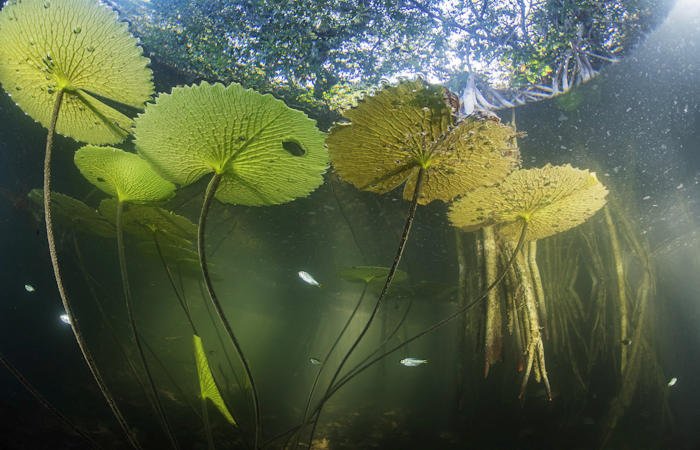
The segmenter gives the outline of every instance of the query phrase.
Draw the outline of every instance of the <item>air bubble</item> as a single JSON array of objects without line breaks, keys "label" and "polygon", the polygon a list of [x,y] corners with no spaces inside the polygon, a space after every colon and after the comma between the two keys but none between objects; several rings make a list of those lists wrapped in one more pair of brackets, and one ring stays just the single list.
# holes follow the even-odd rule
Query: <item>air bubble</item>
[{"label": "air bubble", "polygon": [[82,30],[81,27],[78,26],[73,29],[73,33],[76,34],[80,34]]},{"label": "air bubble", "polygon": [[51,2],[47,0],[45,2],[44,0],[43,6],[46,10],[47,9],[51,6]]},{"label": "air bubble", "polygon": [[91,46],[89,46],[86,48],[87,52],[91,53],[94,52],[95,48],[96,47]]}]

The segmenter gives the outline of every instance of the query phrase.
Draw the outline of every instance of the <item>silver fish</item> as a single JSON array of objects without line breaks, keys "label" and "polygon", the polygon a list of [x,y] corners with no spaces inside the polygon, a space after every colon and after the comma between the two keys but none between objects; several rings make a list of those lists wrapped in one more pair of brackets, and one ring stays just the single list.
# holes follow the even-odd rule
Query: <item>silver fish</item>
[{"label": "silver fish", "polygon": [[677,377],[672,377],[667,384],[667,386],[671,387],[675,385],[676,384],[678,380]]},{"label": "silver fish", "polygon": [[429,361],[428,360],[412,358],[404,358],[399,362],[403,365],[409,367],[416,367],[420,365],[425,364]]},{"label": "silver fish", "polygon": [[306,283],[312,286],[319,287],[322,285],[316,281],[312,275],[305,271],[299,271],[298,274],[299,278]]},{"label": "silver fish", "polygon": [[71,321],[69,315],[64,313],[63,315],[62,313],[59,317],[62,322],[66,324],[71,325]]},{"label": "silver fish", "polygon": [[321,363],[322,362],[318,359],[313,357],[312,356],[309,360],[310,363],[314,365],[320,365]]},{"label": "silver fish", "polygon": [[35,289],[32,285],[28,284],[25,284],[24,287],[27,292],[31,293],[35,291]]}]

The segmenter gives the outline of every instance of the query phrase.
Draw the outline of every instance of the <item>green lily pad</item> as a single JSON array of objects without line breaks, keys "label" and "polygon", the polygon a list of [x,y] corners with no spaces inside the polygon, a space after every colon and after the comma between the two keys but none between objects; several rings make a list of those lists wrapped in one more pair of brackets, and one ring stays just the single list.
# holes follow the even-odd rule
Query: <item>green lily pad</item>
[{"label": "green lily pad", "polygon": [[152,73],[137,41],[129,32],[127,24],[118,20],[117,13],[99,1],[91,0],[17,0],[7,2],[0,13],[0,82],[20,108],[44,126],[48,127],[57,92],[62,89],[64,95],[56,131],[80,141],[96,144],[117,143],[127,136],[132,120],[113,106],[119,104],[140,110],[153,93]]},{"label": "green lily pad", "polygon": [[[51,196],[53,214],[58,222],[79,232],[109,238],[114,238],[116,234],[115,226],[97,211],[79,200],[69,196],[52,191]],[[43,190],[39,189],[34,189],[28,194],[28,198],[41,209],[43,210]]]},{"label": "green lily pad", "polygon": [[222,178],[215,197],[225,203],[259,206],[284,203],[307,195],[323,182],[323,174],[327,167],[327,153],[324,146],[324,135],[303,112],[292,109],[270,95],[263,95],[238,85],[204,84],[174,88],[171,94],[161,94],[135,121],[135,142],[139,153],[153,165],[163,177],[180,185],[189,185],[207,174],[220,174]]},{"label": "green lily pad", "polygon": [[[162,246],[169,245],[187,249],[191,248],[196,237],[196,225],[186,218],[159,207],[148,205],[130,204],[125,206],[122,215],[122,222],[125,232],[143,239],[152,241],[156,232]],[[114,223],[116,221],[117,203],[116,199],[104,199],[99,206],[99,212]]]},{"label": "green lily pad", "polygon": [[402,196],[409,201],[412,197],[420,168],[426,170],[418,202],[423,205],[435,200],[448,201],[465,192],[479,187],[497,184],[520,163],[515,138],[515,130],[496,121],[470,117],[456,124],[453,121],[452,111],[445,100],[447,92],[443,87],[428,85],[420,79],[388,87],[373,96],[365,98],[358,106],[342,113],[351,122],[337,125],[332,129],[327,141],[333,166],[341,178],[360,189],[383,194],[405,184]]},{"label": "green lily pad", "polygon": [[174,195],[175,186],[158,175],[147,162],[136,154],[127,152],[113,147],[100,147],[88,145],[79,149],[74,156],[74,162],[85,178],[98,188],[109,195],[115,197],[121,202],[130,202],[137,203],[163,201]]},{"label": "green lily pad", "polygon": [[200,386],[200,392],[201,398],[210,400],[230,424],[237,426],[236,422],[226,405],[213,377],[206,354],[204,350],[201,338],[197,335],[193,335],[194,350],[197,368],[197,372]]},{"label": "green lily pad", "polygon": [[489,225],[498,225],[500,233],[512,239],[517,239],[520,235],[523,221],[528,223],[526,240],[538,240],[570,229],[584,222],[605,205],[608,191],[591,171],[573,168],[571,165],[555,166],[548,164],[541,168],[519,170],[512,173],[498,187],[486,188],[473,191],[453,203],[448,214],[449,219],[454,226],[472,230]]},{"label": "green lily pad", "polygon": [[[368,284],[375,281],[384,281],[388,275],[389,269],[388,267],[373,266],[352,266],[354,267],[345,268],[340,271],[339,274],[341,278],[347,281],[360,281]],[[394,277],[393,282],[398,283],[406,281],[408,277],[407,273],[401,270],[396,270]]]}]

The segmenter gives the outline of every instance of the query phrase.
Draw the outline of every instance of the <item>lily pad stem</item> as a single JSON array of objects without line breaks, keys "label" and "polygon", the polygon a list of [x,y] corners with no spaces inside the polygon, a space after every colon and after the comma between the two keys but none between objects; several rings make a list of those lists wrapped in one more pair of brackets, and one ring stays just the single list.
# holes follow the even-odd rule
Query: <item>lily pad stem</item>
[{"label": "lily pad stem", "polygon": [[213,199],[221,179],[221,174],[214,174],[207,186],[199,217],[198,227],[197,246],[201,271],[206,288],[212,304],[232,343],[243,366],[250,384],[252,395],[255,419],[255,428],[254,449],[257,450],[261,431],[261,415],[258,395],[250,367],[247,360],[228,320],[225,315],[222,307],[214,290],[209,273],[206,257],[205,244],[205,232],[207,215]]},{"label": "lily pad stem", "polygon": [[[366,282],[355,306],[337,337],[323,359],[314,379],[311,389],[308,396],[303,415],[302,423],[306,423],[308,417],[308,413],[314,393],[321,375],[327,363],[335,349],[339,343],[356,314],[365,296],[369,286],[369,282]],[[297,443],[294,447],[298,446],[298,441]]]},{"label": "lily pad stem", "polygon": [[313,424],[309,442],[310,448],[323,405],[328,398],[330,393],[344,366],[369,329],[389,288],[400,263],[415,216],[425,173],[425,168],[421,166],[418,172],[411,202],[404,226],[400,241],[392,264],[389,271],[384,285],[376,301],[372,311],[365,325],[343,358],[335,372],[322,399],[315,419]]},{"label": "lily pad stem", "polygon": [[22,374],[15,366],[5,359],[4,355],[0,352],[0,362],[35,399],[39,403],[58,418],[63,424],[79,435],[95,449],[101,449],[102,447],[88,434],[79,427],[46,399]]},{"label": "lily pad stem", "polygon": [[132,448],[141,449],[141,446],[132,432],[104,380],[88,347],[80,328],[78,318],[74,314],[62,279],[53,229],[53,224],[51,206],[51,166],[53,143],[56,126],[64,94],[64,90],[57,90],[46,140],[43,181],[43,197],[45,222],[50,258],[57,286],[63,307],[71,322],[71,328],[74,334],[80,350],[96,383]]},{"label": "lily pad stem", "polygon": [[151,373],[136,326],[133,311],[133,307],[126,263],[122,221],[123,205],[123,201],[118,201],[116,218],[117,238],[118,255],[124,299],[132,335],[148,380],[150,391],[154,401],[154,405],[162,426],[167,435],[171,445],[175,449],[179,448],[166,416]]},{"label": "lily pad stem", "polygon": [[[389,355],[421,337],[438,329],[460,316],[473,307],[484,300],[492,290],[502,281],[513,265],[519,252],[522,250],[525,239],[527,233],[528,223],[524,220],[519,239],[514,251],[500,275],[487,287],[485,292],[476,299],[412,337],[407,339],[369,361],[355,367],[338,382],[330,391],[327,395],[327,397],[331,396],[353,378],[377,362]],[[323,398],[313,412],[319,411],[323,404],[328,398]]]}]

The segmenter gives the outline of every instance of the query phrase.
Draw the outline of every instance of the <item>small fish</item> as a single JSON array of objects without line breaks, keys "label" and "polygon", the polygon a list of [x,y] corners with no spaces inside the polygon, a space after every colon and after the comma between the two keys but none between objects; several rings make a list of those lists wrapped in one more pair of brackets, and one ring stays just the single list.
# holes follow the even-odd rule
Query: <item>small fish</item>
[{"label": "small fish", "polygon": [[35,288],[31,285],[29,284],[25,284],[24,287],[26,291],[30,293],[35,292]]},{"label": "small fish", "polygon": [[404,358],[399,362],[403,365],[409,367],[416,367],[420,365],[425,364],[429,361],[427,360],[412,358]]},{"label": "small fish", "polygon": [[320,365],[321,363],[321,361],[319,359],[312,357],[310,359],[309,357],[309,362],[314,365]]},{"label": "small fish", "polygon": [[69,315],[64,313],[63,315],[62,313],[59,317],[62,322],[66,324],[71,325],[71,321]]},{"label": "small fish", "polygon": [[312,275],[305,271],[299,271],[298,274],[299,278],[306,283],[312,286],[319,287],[321,287],[321,284],[316,281]]},{"label": "small fish", "polygon": [[631,345],[632,341],[631,339],[627,338],[621,340],[622,345],[628,346]]},{"label": "small fish", "polygon": [[677,377],[672,377],[667,384],[668,387],[670,387],[674,386],[677,382],[678,381]]}]

